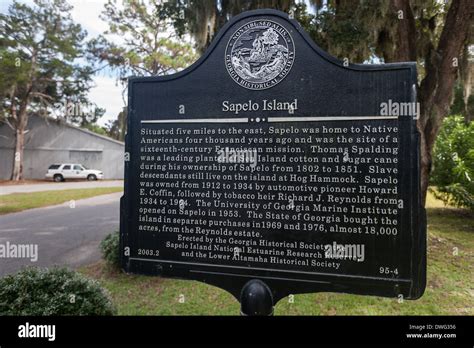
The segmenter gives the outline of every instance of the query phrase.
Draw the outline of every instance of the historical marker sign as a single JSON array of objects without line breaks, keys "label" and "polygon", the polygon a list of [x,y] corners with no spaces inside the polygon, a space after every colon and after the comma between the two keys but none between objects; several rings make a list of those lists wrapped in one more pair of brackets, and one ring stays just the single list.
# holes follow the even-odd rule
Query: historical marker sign
[{"label": "historical marker sign", "polygon": [[331,291],[417,299],[424,292],[426,272],[426,241],[425,213],[420,202],[418,134],[416,128],[416,67],[414,63],[378,65],[349,65],[335,59],[316,46],[295,22],[279,11],[266,10],[248,12],[234,18],[222,30],[204,56],[188,69],[167,77],[132,78],[129,83],[129,118],[126,142],[125,193],[121,203],[121,245],[123,269],[130,272],[200,280],[226,289],[238,298],[243,285],[252,279],[259,279],[269,286],[276,301],[289,294],[318,291]]}]

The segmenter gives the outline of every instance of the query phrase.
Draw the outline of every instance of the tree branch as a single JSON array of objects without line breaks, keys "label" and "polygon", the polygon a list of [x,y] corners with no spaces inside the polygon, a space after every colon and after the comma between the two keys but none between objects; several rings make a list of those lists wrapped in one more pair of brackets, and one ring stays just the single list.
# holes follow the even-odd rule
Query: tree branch
[{"label": "tree branch", "polygon": [[39,92],[31,92],[30,95],[32,96],[36,96],[51,100],[55,99],[54,98],[46,94]]}]

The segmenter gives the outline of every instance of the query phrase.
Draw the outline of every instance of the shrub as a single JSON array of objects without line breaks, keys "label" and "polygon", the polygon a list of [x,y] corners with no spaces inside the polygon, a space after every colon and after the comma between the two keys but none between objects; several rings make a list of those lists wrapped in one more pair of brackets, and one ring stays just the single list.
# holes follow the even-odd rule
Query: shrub
[{"label": "shrub", "polygon": [[436,198],[441,199],[444,203],[459,207],[466,207],[474,211],[474,123],[465,124],[462,116],[450,116],[444,120],[443,125],[436,142],[433,154],[433,169],[430,180],[431,184],[435,186],[435,189],[430,189]]},{"label": "shrub", "polygon": [[111,301],[107,292],[99,286],[97,282],[86,278],[77,272],[63,268],[42,269],[33,267],[29,267],[13,275],[9,275],[0,279],[0,315],[112,315],[116,313],[116,309]]},{"label": "shrub", "polygon": [[119,242],[120,238],[119,231],[114,232],[109,234],[101,241],[100,246],[104,260],[110,265],[117,268],[120,268]]}]

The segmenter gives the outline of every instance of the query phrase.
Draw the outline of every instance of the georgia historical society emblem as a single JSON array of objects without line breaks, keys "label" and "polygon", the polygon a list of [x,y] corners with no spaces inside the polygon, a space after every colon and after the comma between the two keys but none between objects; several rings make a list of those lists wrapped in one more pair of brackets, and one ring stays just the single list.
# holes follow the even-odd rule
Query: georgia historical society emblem
[{"label": "georgia historical society emblem", "polygon": [[268,20],[261,20],[250,21],[234,32],[228,42],[225,54],[225,62],[227,70],[234,81],[243,87],[254,90],[261,90],[273,87],[284,79],[291,69],[295,58],[294,42],[288,30],[278,23]]}]

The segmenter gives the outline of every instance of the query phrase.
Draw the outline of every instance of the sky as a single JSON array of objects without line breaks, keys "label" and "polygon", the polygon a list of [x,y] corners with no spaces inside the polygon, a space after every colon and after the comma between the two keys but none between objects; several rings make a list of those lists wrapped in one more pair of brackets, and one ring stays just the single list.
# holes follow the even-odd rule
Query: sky
[{"label": "sky", "polygon": [[[95,87],[90,90],[89,95],[89,99],[100,107],[105,108],[107,113],[100,119],[98,123],[103,126],[110,120],[114,120],[124,105],[122,98],[122,86],[112,74],[108,70],[98,74],[94,78]],[[72,16],[75,22],[79,23],[87,31],[90,38],[95,37],[107,30],[107,24],[99,18],[101,12],[107,0],[68,0],[69,4],[73,5]],[[10,0],[0,0],[0,13],[6,13],[9,6],[14,1]],[[24,3],[32,4],[32,0],[19,0]]]}]

